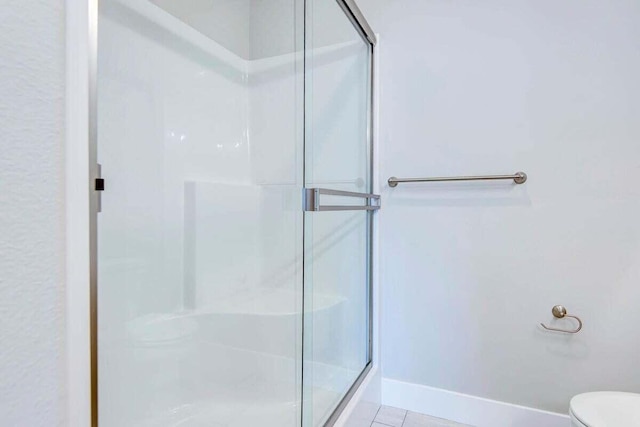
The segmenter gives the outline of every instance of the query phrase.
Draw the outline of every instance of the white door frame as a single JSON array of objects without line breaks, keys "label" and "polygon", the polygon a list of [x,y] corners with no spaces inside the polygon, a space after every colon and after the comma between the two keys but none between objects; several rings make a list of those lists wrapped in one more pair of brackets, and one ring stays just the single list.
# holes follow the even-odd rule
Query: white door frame
[{"label": "white door frame", "polygon": [[66,306],[66,355],[67,425],[74,427],[86,427],[91,425],[91,376],[90,325],[90,204],[89,143],[90,81],[92,49],[92,18],[97,10],[97,0],[66,0],[66,61],[65,126],[66,130],[65,149],[65,192]]}]

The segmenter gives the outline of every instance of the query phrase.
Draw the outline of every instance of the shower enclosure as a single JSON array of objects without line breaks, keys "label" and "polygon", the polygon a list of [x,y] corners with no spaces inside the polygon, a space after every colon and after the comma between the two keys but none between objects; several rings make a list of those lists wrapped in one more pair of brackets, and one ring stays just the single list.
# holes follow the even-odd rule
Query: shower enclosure
[{"label": "shower enclosure", "polygon": [[375,37],[352,0],[101,0],[97,3],[92,158],[96,189],[93,200],[92,315],[93,425],[108,426],[331,426],[371,366],[371,243],[373,216],[380,200],[372,192],[372,60]]}]

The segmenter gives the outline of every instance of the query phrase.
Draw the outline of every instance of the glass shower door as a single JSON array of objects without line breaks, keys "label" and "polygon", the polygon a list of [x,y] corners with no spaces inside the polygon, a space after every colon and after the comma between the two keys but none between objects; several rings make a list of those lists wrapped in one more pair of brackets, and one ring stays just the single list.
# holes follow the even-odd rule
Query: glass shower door
[{"label": "glass shower door", "polygon": [[351,389],[371,362],[370,312],[371,215],[378,205],[378,197],[372,197],[370,121],[371,115],[371,76],[372,48],[356,28],[338,2],[334,0],[307,0],[305,54],[305,168],[306,206],[305,221],[303,375],[303,427],[319,427],[335,418]]},{"label": "glass shower door", "polygon": [[101,164],[100,214],[94,203],[92,281],[93,353],[93,425],[156,427],[176,426],[249,427],[316,427],[331,421],[371,362],[370,309],[371,216],[379,201],[372,196],[370,127],[371,49],[336,0],[197,0],[100,0],[98,14],[95,139],[91,160]]},{"label": "glass shower door", "polygon": [[96,272],[97,346],[92,349],[98,360],[93,426],[106,427],[210,426],[215,427],[300,427],[301,371],[303,214],[300,207],[303,182],[303,7],[297,0],[249,1],[100,0],[98,17],[96,159],[102,166],[101,212],[97,214]]}]

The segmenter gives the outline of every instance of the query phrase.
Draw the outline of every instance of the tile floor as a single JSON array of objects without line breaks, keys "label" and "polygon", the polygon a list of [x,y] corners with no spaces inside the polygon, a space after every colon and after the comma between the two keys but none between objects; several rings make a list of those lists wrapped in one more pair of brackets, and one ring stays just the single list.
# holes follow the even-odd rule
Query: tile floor
[{"label": "tile floor", "polygon": [[426,415],[388,406],[380,406],[371,427],[471,427],[466,425],[447,420]]}]

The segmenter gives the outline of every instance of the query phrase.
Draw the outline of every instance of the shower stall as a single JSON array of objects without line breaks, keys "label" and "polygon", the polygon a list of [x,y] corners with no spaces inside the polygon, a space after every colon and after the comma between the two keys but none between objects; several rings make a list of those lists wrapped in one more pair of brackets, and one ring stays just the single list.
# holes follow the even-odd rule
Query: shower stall
[{"label": "shower stall", "polygon": [[96,185],[92,201],[92,425],[161,427],[174,426],[331,426],[372,365],[372,234],[375,211],[381,207],[372,183],[372,96],[375,35],[352,0],[102,0],[96,1],[91,162]]}]

